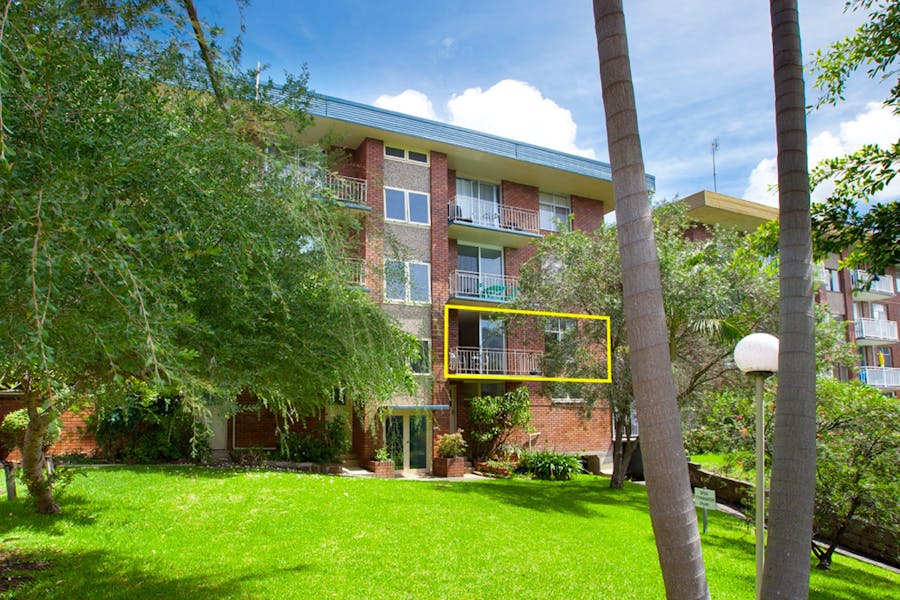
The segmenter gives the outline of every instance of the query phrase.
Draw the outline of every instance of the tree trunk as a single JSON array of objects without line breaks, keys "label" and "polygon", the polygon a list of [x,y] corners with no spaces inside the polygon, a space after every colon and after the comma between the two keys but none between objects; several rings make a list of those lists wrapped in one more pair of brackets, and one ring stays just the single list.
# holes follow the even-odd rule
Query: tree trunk
[{"label": "tree trunk", "polygon": [[615,489],[622,489],[627,474],[627,470],[637,444],[635,440],[628,439],[624,425],[617,417],[615,428],[613,460],[613,471],[610,483],[610,488]]},{"label": "tree trunk", "polygon": [[36,393],[30,392],[24,397],[24,402],[29,418],[25,433],[22,454],[23,478],[36,507],[38,513],[51,514],[60,513],[60,506],[55,501],[52,494],[52,486],[43,469],[44,459],[43,447],[47,432],[52,420],[52,408],[38,409],[41,403],[39,397]]},{"label": "tree trunk", "polygon": [[762,593],[764,598],[804,599],[808,597],[815,482],[816,448],[814,323],[811,252],[811,229],[804,86],[797,5],[796,0],[772,0],[770,4],[772,32],[776,121],[780,233],[779,243],[780,265],[779,385],[777,389],[768,536]]},{"label": "tree trunk", "polygon": [[642,447],[650,513],[660,564],[668,598],[709,598],[696,513],[693,502],[682,437],[662,299],[658,261],[638,128],[623,12],[621,0],[594,0],[595,24],[613,184],[617,204],[616,213],[623,288],[623,303],[626,320],[634,396],[641,429]]}]

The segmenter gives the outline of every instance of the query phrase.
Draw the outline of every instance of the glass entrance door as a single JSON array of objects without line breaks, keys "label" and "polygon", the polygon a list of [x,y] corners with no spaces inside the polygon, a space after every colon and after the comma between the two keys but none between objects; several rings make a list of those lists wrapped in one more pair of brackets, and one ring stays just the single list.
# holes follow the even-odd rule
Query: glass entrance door
[{"label": "glass entrance door", "polygon": [[393,414],[386,419],[385,426],[386,445],[395,464],[395,468],[404,472],[410,472],[423,471],[427,469],[429,439],[428,420],[428,414],[407,413]]}]

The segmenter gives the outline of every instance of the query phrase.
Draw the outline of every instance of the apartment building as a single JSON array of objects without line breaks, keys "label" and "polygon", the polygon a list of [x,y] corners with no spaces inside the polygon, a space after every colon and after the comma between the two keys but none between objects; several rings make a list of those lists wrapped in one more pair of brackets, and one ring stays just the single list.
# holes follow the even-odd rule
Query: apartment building
[{"label": "apartment building", "polygon": [[[587,417],[578,399],[545,397],[534,377],[540,375],[545,332],[504,325],[490,310],[510,306],[517,296],[519,269],[533,254],[533,243],[564,226],[592,231],[614,207],[610,168],[606,163],[331,97],[319,96],[310,105],[315,123],[301,135],[304,141],[334,140],[335,150],[344,156],[326,182],[349,210],[357,211],[362,222],[357,285],[361,285],[407,331],[419,339],[426,359],[412,366],[420,385],[415,396],[396,396],[385,421],[374,428],[365,419],[353,418],[353,452],[360,461],[368,460],[383,443],[394,448],[398,466],[409,472],[430,470],[432,450],[438,434],[469,428],[469,399],[481,395],[496,395],[526,384],[530,390],[534,430],[513,440],[518,445],[605,456],[611,445],[610,413],[600,405]],[[275,443],[265,416],[247,412],[221,427],[214,445],[227,449]],[[448,310],[446,357],[444,311],[447,304],[466,308]]]},{"label": "apartment building", "polygon": [[[880,277],[874,277],[862,269],[844,269],[839,266],[842,255],[832,255],[816,266],[817,285],[816,300],[827,307],[837,320],[848,323],[847,339],[856,344],[859,351],[859,362],[853,370],[837,373],[843,379],[855,377],[889,395],[900,396],[900,338],[897,333],[900,319],[900,266],[895,265]],[[778,218],[777,209],[710,191],[701,191],[683,199],[691,218],[700,224],[717,224],[751,232],[763,223]],[[698,240],[705,234],[701,228],[695,228],[688,231],[688,236]]]}]

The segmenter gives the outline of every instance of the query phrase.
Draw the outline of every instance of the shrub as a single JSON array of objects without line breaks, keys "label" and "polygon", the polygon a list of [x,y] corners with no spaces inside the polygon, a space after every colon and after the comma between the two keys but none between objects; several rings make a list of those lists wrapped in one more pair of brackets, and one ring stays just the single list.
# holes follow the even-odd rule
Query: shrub
[{"label": "shrub", "polygon": [[436,451],[438,457],[445,458],[463,457],[467,448],[467,444],[462,435],[462,430],[456,433],[446,434],[440,436]]},{"label": "shrub", "polygon": [[574,475],[584,471],[578,456],[571,454],[561,453],[546,451],[525,452],[518,465],[537,479],[548,480],[569,480]]},{"label": "shrub", "polygon": [[389,453],[388,449],[386,447],[382,447],[377,449],[374,455],[374,461],[379,462],[386,462],[392,460]]},{"label": "shrub", "polygon": [[307,433],[282,432],[280,436],[279,457],[285,460],[301,462],[311,462],[320,464],[333,463],[342,455],[348,452],[351,444],[347,429],[347,420],[341,415],[335,417],[330,421],[323,421],[314,429]]},{"label": "shrub", "polygon": [[471,429],[470,436],[473,442],[473,453],[476,458],[494,458],[515,428],[527,428],[531,422],[530,401],[529,390],[525,387],[520,387],[512,391],[498,396],[484,396],[472,398],[470,408]]},{"label": "shrub", "polygon": [[144,388],[140,388],[136,385],[134,393],[128,394],[123,405],[102,408],[97,411],[90,425],[100,449],[100,454],[109,459],[144,464],[179,460],[200,457],[208,451],[208,441],[206,436],[197,433],[192,415],[184,410],[181,397],[176,394],[163,394]]}]

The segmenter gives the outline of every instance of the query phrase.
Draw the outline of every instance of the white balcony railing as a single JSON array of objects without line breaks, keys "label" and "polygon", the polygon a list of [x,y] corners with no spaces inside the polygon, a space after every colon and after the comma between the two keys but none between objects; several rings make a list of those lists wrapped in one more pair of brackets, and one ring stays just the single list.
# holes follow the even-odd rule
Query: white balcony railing
[{"label": "white balcony railing", "polygon": [[463,296],[491,302],[510,302],[515,299],[518,291],[518,279],[508,276],[459,270],[450,273],[450,296]]},{"label": "white balcony railing", "polygon": [[462,222],[480,226],[497,228],[512,231],[518,231],[535,234],[539,234],[539,212],[515,207],[506,206],[472,197],[459,195],[452,199],[449,205],[449,221],[454,222]]},{"label": "white balcony railing", "polygon": [[865,339],[889,342],[898,342],[898,333],[897,322],[881,319],[874,319],[862,318],[854,321],[854,334],[856,339]]},{"label": "white balcony railing", "polygon": [[512,349],[497,349],[473,347],[457,347],[450,352],[450,369],[459,374],[486,374],[509,375],[540,375],[540,371],[543,353],[539,351]]},{"label": "white balcony railing", "polygon": [[366,287],[365,272],[365,261],[362,259],[347,259],[348,270],[347,271],[347,282],[351,285]]},{"label": "white balcony railing", "polygon": [[338,175],[334,173],[328,173],[325,177],[325,185],[332,193],[336,199],[342,202],[363,206],[367,205],[367,188],[365,180]]},{"label": "white balcony railing", "polygon": [[[876,277],[861,270],[851,271],[851,285],[855,291],[866,292],[872,294],[890,296],[894,294],[893,282],[892,278],[886,276],[880,277]],[[866,290],[866,287],[871,280],[871,284]]]},{"label": "white balcony railing", "polygon": [[900,389],[900,368],[882,367],[860,367],[858,372],[859,378],[862,382],[874,387],[882,389]]}]

